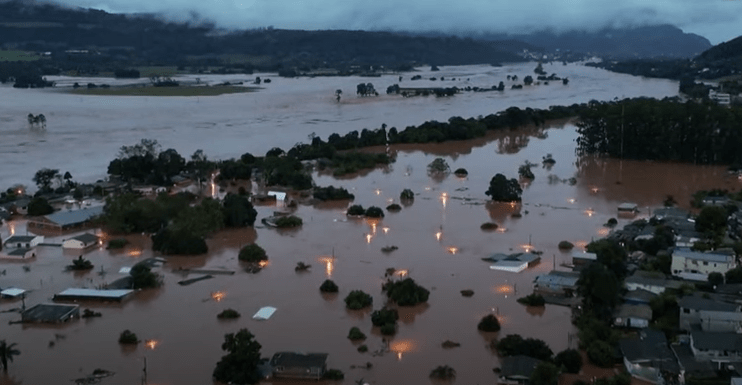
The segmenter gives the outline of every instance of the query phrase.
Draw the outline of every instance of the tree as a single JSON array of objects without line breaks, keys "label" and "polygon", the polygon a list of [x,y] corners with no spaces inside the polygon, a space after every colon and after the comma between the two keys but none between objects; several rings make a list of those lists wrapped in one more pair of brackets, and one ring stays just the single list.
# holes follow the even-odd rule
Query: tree
[{"label": "tree", "polygon": [[613,309],[620,301],[620,292],[621,286],[615,273],[604,265],[600,263],[591,263],[581,271],[579,280],[577,282],[578,292],[583,298],[583,307],[586,312],[591,312],[600,319],[606,319],[610,318]]},{"label": "tree", "polygon": [[723,207],[715,206],[706,206],[701,211],[696,220],[695,226],[696,230],[712,238],[723,234],[727,224],[727,211]]},{"label": "tree", "polygon": [[257,212],[247,196],[237,195],[229,193],[225,198],[222,205],[222,212],[224,219],[224,225],[227,227],[238,227],[253,226],[257,216]]},{"label": "tree", "polygon": [[613,353],[614,349],[607,343],[601,340],[596,340],[591,342],[587,349],[587,355],[591,362],[598,366],[607,368],[612,366],[614,362]]},{"label": "tree", "polygon": [[190,232],[186,230],[174,229],[168,227],[157,232],[152,238],[152,249],[167,255],[195,255],[204,254],[208,251],[208,247],[203,237]]},{"label": "tree", "polygon": [[403,280],[399,281],[386,280],[388,281],[382,285],[382,291],[386,292],[388,298],[400,306],[413,306],[422,303],[427,302],[430,292],[426,289],[419,285],[411,278],[407,278]]},{"label": "tree", "polygon": [[558,380],[559,372],[559,368],[553,364],[549,362],[542,362],[537,365],[535,369],[531,375],[529,385],[556,385]]},{"label": "tree", "polygon": [[721,273],[717,272],[713,272],[708,275],[708,281],[712,286],[716,286],[724,283],[724,277]]},{"label": "tree", "polygon": [[242,248],[239,253],[238,258],[241,261],[254,263],[262,261],[268,260],[268,257],[264,249],[258,245],[253,243],[254,244],[247,245]]},{"label": "tree", "polygon": [[119,337],[118,342],[121,344],[135,344],[139,343],[139,340],[136,334],[127,329],[122,332]]},{"label": "tree", "polygon": [[490,332],[498,332],[501,328],[499,321],[494,314],[488,314],[481,319],[477,327],[479,331]]},{"label": "tree", "polygon": [[509,356],[524,355],[541,360],[551,360],[553,353],[546,343],[542,340],[530,338],[524,339],[519,335],[515,334],[511,334],[496,342],[495,348],[500,356]]},{"label": "tree", "polygon": [[725,281],[729,284],[733,284],[742,283],[742,267],[737,267],[735,268],[730,270],[726,272],[725,277]]},{"label": "tree", "polygon": [[373,299],[370,295],[360,290],[352,290],[344,300],[348,309],[354,310],[358,310],[372,305]]},{"label": "tree", "polygon": [[579,351],[574,349],[567,349],[563,351],[558,353],[554,359],[554,363],[568,373],[579,373],[582,366],[582,357]]},{"label": "tree", "polygon": [[36,184],[41,191],[47,191],[51,189],[51,185],[54,179],[56,179],[59,175],[59,169],[52,169],[44,168],[37,171],[32,179]]},{"label": "tree", "polygon": [[339,289],[337,285],[331,280],[327,279],[322,283],[320,287],[320,291],[324,293],[337,293]]},{"label": "tree", "polygon": [[533,79],[532,76],[528,75],[529,76],[525,76],[524,81],[523,79],[525,85],[531,85],[533,83]]},{"label": "tree", "polygon": [[258,382],[260,378],[258,367],[260,360],[260,350],[262,346],[255,340],[255,336],[246,329],[242,328],[236,333],[226,334],[224,342],[221,347],[227,354],[223,356],[214,369],[213,376],[216,380],[223,383],[254,384]]},{"label": "tree", "polygon": [[371,317],[372,325],[380,327],[389,324],[395,325],[399,317],[397,309],[383,308],[372,312]]},{"label": "tree", "polygon": [[382,218],[384,217],[384,213],[382,209],[378,207],[374,206],[372,206],[365,210],[365,216],[371,218]]},{"label": "tree", "polygon": [[353,341],[361,340],[366,339],[366,335],[357,327],[352,327],[349,332],[347,338]]},{"label": "tree", "polygon": [[71,270],[80,271],[89,270],[93,268],[93,263],[86,259],[84,259],[81,254],[78,258],[72,261],[72,265],[68,265],[67,267]]},{"label": "tree", "polygon": [[522,190],[517,180],[513,179],[508,180],[504,175],[498,173],[491,179],[489,187],[485,194],[491,197],[492,200],[498,202],[520,202],[521,198]]},{"label": "tree", "polygon": [[54,212],[53,208],[44,197],[34,197],[29,203],[27,207],[27,211],[28,215],[33,216],[38,216],[47,215]]},{"label": "tree", "polygon": [[447,365],[443,365],[437,367],[431,371],[430,376],[431,378],[447,380],[450,380],[456,377],[456,373],[455,369]]},{"label": "tree", "polygon": [[140,263],[133,266],[130,273],[132,280],[132,287],[135,289],[139,289],[154,288],[159,286],[160,284],[159,276],[155,273],[153,273],[149,267],[144,264]]},{"label": "tree", "polygon": [[8,344],[5,340],[0,340],[0,364],[2,364],[3,372],[7,374],[8,368],[8,362],[13,362],[13,357],[19,355],[21,353],[16,347],[17,343],[12,343]]}]

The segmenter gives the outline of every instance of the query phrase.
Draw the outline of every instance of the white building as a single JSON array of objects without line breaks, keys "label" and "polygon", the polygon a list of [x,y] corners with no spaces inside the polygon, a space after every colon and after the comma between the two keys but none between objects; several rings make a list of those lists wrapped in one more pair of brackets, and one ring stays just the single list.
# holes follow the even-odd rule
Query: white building
[{"label": "white building", "polygon": [[715,272],[723,274],[732,269],[736,266],[736,261],[734,255],[695,252],[688,249],[676,249],[672,255],[671,271],[673,275],[684,279],[700,281],[707,281],[709,274]]},{"label": "white building", "polygon": [[5,247],[12,248],[32,248],[37,246],[44,241],[44,236],[28,235],[13,235],[5,240],[3,243]]},{"label": "white building", "polygon": [[36,257],[35,249],[31,248],[13,248],[15,249],[10,249],[0,252],[0,259],[7,259],[24,260]]},{"label": "white building", "polygon": [[97,246],[101,244],[101,238],[93,234],[86,233],[63,241],[62,246],[65,249],[85,249],[91,247]]}]

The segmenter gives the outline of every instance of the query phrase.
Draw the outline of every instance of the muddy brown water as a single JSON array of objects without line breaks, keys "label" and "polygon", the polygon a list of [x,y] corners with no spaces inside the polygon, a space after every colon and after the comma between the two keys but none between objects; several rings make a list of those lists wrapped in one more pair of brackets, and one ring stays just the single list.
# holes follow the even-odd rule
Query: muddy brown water
[{"label": "muddy brown water", "polygon": [[[202,257],[172,257],[157,271],[164,275],[164,287],[139,292],[121,304],[82,303],[81,307],[99,310],[104,316],[57,326],[7,325],[20,317],[16,312],[0,313],[0,335],[23,351],[10,365],[8,377],[0,376],[2,384],[40,384],[65,383],[101,368],[117,373],[102,384],[140,384],[145,357],[148,384],[210,384],[213,368],[223,353],[220,348],[224,334],[247,327],[261,344],[264,357],[279,351],[328,352],[328,367],[344,370],[347,384],[361,378],[373,384],[430,384],[429,372],[440,364],[454,367],[460,384],[494,383],[496,376],[491,370],[499,365],[496,354],[487,347],[491,339],[514,333],[545,340],[555,353],[568,347],[569,333],[575,333],[568,308],[549,305],[542,309],[530,309],[515,302],[518,297],[531,293],[534,277],[570,261],[570,254],[558,252],[557,243],[564,239],[581,246],[608,233],[601,225],[616,214],[616,206],[626,200],[638,203],[646,216],[646,207],[658,207],[668,193],[686,205],[693,190],[720,186],[738,190],[739,181],[726,175],[724,168],[601,159],[578,159],[574,151],[576,131],[572,124],[563,122],[551,127],[493,134],[476,141],[390,148],[397,162],[361,175],[337,179],[329,175],[314,174],[316,184],[342,186],[356,194],[354,204],[384,206],[399,201],[399,192],[408,187],[417,193],[414,202],[380,220],[352,219],[343,214],[349,202],[299,206],[294,213],[305,221],[299,230],[281,231],[261,227],[220,232],[209,239],[210,253]],[[29,290],[26,305],[50,301],[54,294],[69,287],[94,287],[121,277],[119,269],[153,256],[147,236],[134,235],[124,251],[91,250],[84,254],[96,265],[92,272],[77,275],[63,270],[79,254],[52,247],[39,247],[37,259],[26,263],[0,261],[0,287],[18,286]],[[381,334],[370,323],[370,310],[347,311],[342,300],[351,290],[360,289],[372,294],[376,310],[386,302],[380,290],[386,268],[401,269],[431,292],[428,304],[400,310],[398,333],[389,340],[390,352],[378,357],[371,353],[384,347]],[[540,164],[532,169],[536,178],[524,188],[522,205],[487,203],[484,193],[494,173],[516,176],[518,166],[527,160]],[[518,274],[493,270],[480,259],[492,253],[523,251],[529,245],[543,252],[541,263]],[[236,258],[239,247],[255,241],[267,250],[271,261],[260,273],[247,274]],[[185,277],[180,268],[225,268],[237,271],[233,276],[221,275],[183,287],[176,283]],[[462,167],[470,171],[467,177],[429,177],[425,166],[437,157],[444,157],[452,169]],[[142,344],[134,348],[122,348],[116,340],[123,329],[133,330],[141,339],[158,341],[153,350]],[[498,333],[481,333],[475,328],[480,318],[493,312],[501,316],[502,330]],[[358,326],[367,336],[368,353],[360,354],[346,336],[352,326]],[[320,295],[319,285],[329,277],[341,287],[339,295]],[[262,306],[273,306],[278,309],[271,319],[259,322],[250,318]],[[242,318],[221,322],[215,315],[226,308],[238,309]],[[2,235],[26,233],[23,221],[2,226]],[[549,171],[540,165],[541,158],[550,152],[557,162]],[[489,220],[500,224],[501,231],[484,232],[478,227]],[[282,208],[263,205],[257,207],[261,219]],[[1,300],[0,312],[22,306],[20,301]],[[294,272],[297,261],[313,265],[308,272]],[[445,350],[440,344],[448,339],[462,346]],[[380,248],[393,244],[400,249],[385,255]],[[474,296],[466,299],[459,292],[464,289],[474,290]],[[261,137],[263,147],[272,147],[273,138]],[[211,296],[217,291],[225,294],[218,303]],[[53,243],[71,235],[48,236]],[[371,121],[384,120],[391,125],[393,120],[384,115]],[[430,98],[427,108],[440,115]],[[560,181],[575,176],[575,186]],[[372,363],[371,370],[350,368]],[[418,114],[415,124],[426,118]],[[631,219],[618,219],[621,226]]]}]

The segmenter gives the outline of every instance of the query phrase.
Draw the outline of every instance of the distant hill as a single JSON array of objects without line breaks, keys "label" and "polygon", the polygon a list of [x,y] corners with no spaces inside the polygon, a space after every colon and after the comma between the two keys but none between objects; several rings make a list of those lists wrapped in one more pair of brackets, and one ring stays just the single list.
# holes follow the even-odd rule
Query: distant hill
[{"label": "distant hill", "polygon": [[282,68],[301,67],[305,68],[355,66],[409,66],[415,64],[455,65],[460,64],[491,64],[525,60],[516,54],[523,44],[487,42],[457,37],[424,37],[385,32],[345,31],[309,31],[266,29],[235,31],[220,30],[209,24],[180,24],[165,22],[152,15],[119,15],[91,9],[75,9],[17,0],[3,2],[0,0],[0,48],[52,53],[57,58],[67,55],[69,50],[96,52],[95,62],[114,62],[135,65],[139,64],[188,65],[242,65],[249,68],[273,70]]},{"label": "distant hill", "polygon": [[673,58],[691,58],[713,46],[705,37],[690,33],[686,33],[674,26],[668,25],[657,25],[632,28],[606,28],[591,32],[575,30],[558,33],[551,31],[541,31],[528,34],[485,34],[471,35],[474,39],[491,40],[503,40],[510,39],[522,41],[534,46],[541,47],[548,52],[563,51],[579,52],[604,58],[616,59]]},{"label": "distant hill", "polygon": [[710,61],[714,61],[735,59],[739,60],[742,59],[742,36],[723,43],[721,43],[707,50],[698,56],[695,60]]}]

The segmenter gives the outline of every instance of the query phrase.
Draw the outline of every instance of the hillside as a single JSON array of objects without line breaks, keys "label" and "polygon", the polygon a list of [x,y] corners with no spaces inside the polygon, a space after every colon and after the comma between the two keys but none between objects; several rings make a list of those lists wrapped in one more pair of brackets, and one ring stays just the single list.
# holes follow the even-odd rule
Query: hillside
[{"label": "hillside", "polygon": [[707,50],[698,56],[696,59],[700,61],[716,61],[731,60],[735,59],[738,60],[742,59],[742,36],[741,36],[715,46]]}]

